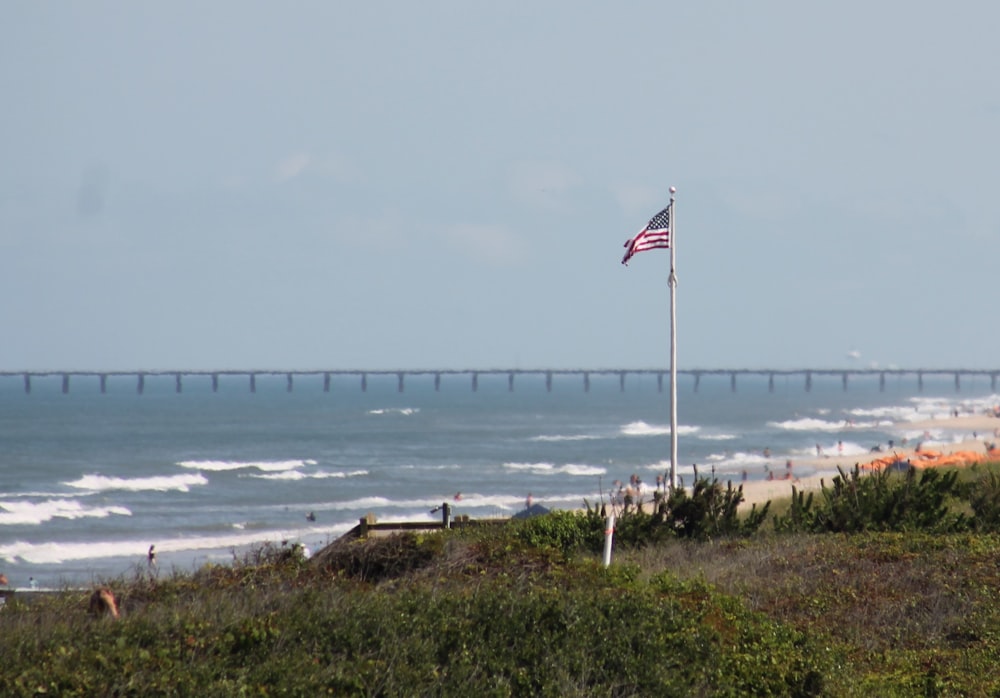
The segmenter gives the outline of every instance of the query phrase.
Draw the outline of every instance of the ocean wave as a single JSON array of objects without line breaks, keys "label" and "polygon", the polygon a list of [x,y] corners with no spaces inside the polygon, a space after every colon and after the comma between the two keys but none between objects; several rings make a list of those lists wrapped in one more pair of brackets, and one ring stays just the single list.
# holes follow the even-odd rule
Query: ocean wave
[{"label": "ocean wave", "polygon": [[[367,496],[339,502],[330,502],[314,507],[316,509],[345,510],[365,510],[396,505],[402,507],[402,503],[394,504],[389,498],[378,496]],[[438,497],[428,501],[428,506],[434,506]]]},{"label": "ocean wave", "polygon": [[397,466],[401,469],[406,470],[456,470],[467,466],[456,464],[412,464],[408,463]]},{"label": "ocean wave", "polygon": [[[627,436],[650,436],[669,435],[671,432],[670,426],[651,425],[643,421],[635,421],[621,427],[620,433]],[[696,426],[682,426],[678,425],[678,435],[688,435],[695,434],[701,429]]]},{"label": "ocean wave", "polygon": [[76,480],[62,483],[68,486],[93,492],[114,490],[133,491],[175,491],[188,492],[191,486],[208,484],[208,480],[202,473],[167,476],[158,476],[135,478],[129,478],[111,477],[95,474],[86,475]]},{"label": "ocean wave", "polygon": [[[864,408],[854,408],[846,412],[854,418],[872,418],[875,426],[884,422],[889,424],[901,422],[915,421],[926,418],[930,415],[920,413],[911,408],[900,406],[885,406],[887,407]],[[857,426],[856,422],[853,426]]]},{"label": "ocean wave", "polygon": [[[909,406],[883,408],[893,421],[902,423],[946,418],[953,416],[956,409],[962,415],[977,415],[987,413],[993,409],[1000,401],[1000,395],[993,394],[976,398],[916,397],[909,398]],[[865,410],[851,410],[860,414],[864,414]]]},{"label": "ocean wave", "polygon": [[52,499],[39,502],[23,501],[0,501],[0,525],[36,525],[44,523],[54,518],[74,519],[87,518],[105,518],[112,515],[131,516],[132,512],[124,506],[117,506],[86,507],[76,500],[66,499]]},{"label": "ocean wave", "polygon": [[870,446],[864,446],[852,441],[840,441],[836,443],[822,442],[818,444],[822,450],[818,454],[815,447],[793,449],[792,453],[796,456],[814,458],[832,458],[844,456],[856,456],[868,454],[871,448]]},{"label": "ocean wave", "polygon": [[419,413],[419,408],[380,408],[368,410],[367,414],[379,416],[380,415],[393,415],[410,416]]},{"label": "ocean wave", "polygon": [[508,469],[515,470],[540,471],[551,471],[556,467],[551,463],[526,463],[510,462],[503,464],[503,467]]},{"label": "ocean wave", "polygon": [[841,431],[845,426],[845,422],[841,421],[833,422],[825,420],[813,418],[799,418],[801,419],[790,420],[779,422],[768,422],[768,426],[774,428],[792,431]]},{"label": "ocean wave", "polygon": [[563,442],[576,441],[593,440],[601,438],[595,435],[541,435],[530,438],[529,441],[540,442]]},{"label": "ocean wave", "polygon": [[[952,443],[959,443],[972,438],[971,433],[967,430],[955,430],[946,427],[942,428],[924,429],[919,430],[909,429],[903,431],[901,435],[911,446],[917,443],[922,443],[926,445]],[[979,434],[979,438],[984,438],[985,434]],[[991,441],[993,437],[989,437]]]},{"label": "ocean wave", "polygon": [[[148,540],[127,540],[121,541],[55,542],[35,543],[20,541],[0,545],[0,558],[10,563],[51,564],[93,559],[133,557],[145,562],[149,544]],[[331,538],[341,535],[352,528],[354,523],[345,523],[330,527],[311,527],[283,530],[267,530],[198,537],[181,537],[156,541],[156,548],[163,565],[165,555],[173,553],[185,553],[208,550],[224,550],[266,543],[297,542],[308,536],[324,535]]]},{"label": "ocean wave", "polygon": [[203,460],[183,461],[176,464],[183,468],[216,472],[221,472],[245,469],[255,469],[265,472],[277,472],[290,470],[308,465],[316,465],[316,461],[311,459],[301,460],[266,461],[229,461]]},{"label": "ocean wave", "polygon": [[511,470],[528,471],[533,473],[547,475],[564,474],[576,476],[594,476],[606,474],[607,470],[603,467],[586,465],[572,464],[557,466],[551,463],[504,463],[503,467]]},{"label": "ocean wave", "polygon": [[698,434],[697,438],[701,440],[710,441],[722,441],[735,440],[739,438],[737,435],[729,434]]},{"label": "ocean wave", "polygon": [[247,475],[247,477],[258,479],[290,481],[296,481],[308,479],[340,479],[344,478],[369,475],[367,470],[358,470],[347,472],[336,472],[318,471],[311,473],[306,473],[299,470],[288,470],[283,472],[256,475],[254,474]]},{"label": "ocean wave", "polygon": [[[778,459],[771,457],[767,457],[760,453],[744,452],[732,452],[734,453],[713,454],[709,455],[705,460],[709,467],[709,471],[712,466],[719,470],[740,469],[745,467],[754,466],[762,466],[773,462]],[[704,472],[705,468],[701,468],[702,474],[709,474]]]}]

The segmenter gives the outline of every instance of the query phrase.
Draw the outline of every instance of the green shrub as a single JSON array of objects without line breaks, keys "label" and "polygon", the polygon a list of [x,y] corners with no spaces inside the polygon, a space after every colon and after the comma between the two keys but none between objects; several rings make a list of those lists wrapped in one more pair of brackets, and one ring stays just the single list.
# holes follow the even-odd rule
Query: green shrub
[{"label": "green shrub", "polygon": [[885,468],[864,476],[857,465],[849,475],[841,468],[829,487],[824,483],[817,499],[811,492],[807,496],[793,488],[792,499],[787,513],[772,520],[777,531],[838,532],[887,531],[960,531],[969,529],[970,522],[964,514],[951,511],[951,504],[959,490],[957,472],[929,469],[921,470],[918,478],[916,468],[909,468],[901,477]]},{"label": "green shrub", "polygon": [[602,545],[604,522],[600,516],[589,510],[585,513],[573,511],[554,510],[545,514],[511,522],[511,533],[515,539],[527,546],[553,548],[569,555],[584,550],[598,551]]},{"label": "green shrub", "polygon": [[400,533],[395,535],[358,540],[345,540],[332,545],[317,558],[316,564],[326,571],[340,574],[366,582],[378,582],[399,577],[430,564],[442,551],[443,537],[439,535],[419,536],[413,533]]},{"label": "green shrub", "polygon": [[1000,531],[1000,478],[996,471],[990,471],[978,479],[968,491],[968,500],[974,516],[974,525],[977,530],[986,531]]},{"label": "green shrub", "polygon": [[768,501],[759,511],[754,504],[747,516],[741,518],[738,512],[739,504],[744,501],[742,485],[735,489],[730,481],[724,490],[718,479],[697,478],[690,495],[682,488],[672,490],[662,510],[663,522],[681,537],[703,539],[727,535],[747,535],[756,531],[765,519],[770,506]]}]

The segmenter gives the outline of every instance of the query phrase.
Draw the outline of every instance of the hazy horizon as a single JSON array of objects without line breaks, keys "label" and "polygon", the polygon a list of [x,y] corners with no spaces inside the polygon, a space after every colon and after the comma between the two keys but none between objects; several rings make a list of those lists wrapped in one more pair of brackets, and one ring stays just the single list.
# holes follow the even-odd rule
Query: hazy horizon
[{"label": "hazy horizon", "polygon": [[530,7],[442,0],[354,5],[308,1],[285,7],[256,1],[144,5],[99,0],[77,4],[6,3],[0,11],[0,281],[0,370],[422,369],[668,367],[668,251],[643,252],[622,268],[623,244],[676,194],[678,368],[994,368],[997,340],[992,281],[1000,251],[1000,213],[992,190],[1000,149],[1000,96],[993,74],[1000,7],[978,0],[947,8],[924,1],[811,5],[782,0],[743,6],[640,1],[614,7],[558,1]]}]

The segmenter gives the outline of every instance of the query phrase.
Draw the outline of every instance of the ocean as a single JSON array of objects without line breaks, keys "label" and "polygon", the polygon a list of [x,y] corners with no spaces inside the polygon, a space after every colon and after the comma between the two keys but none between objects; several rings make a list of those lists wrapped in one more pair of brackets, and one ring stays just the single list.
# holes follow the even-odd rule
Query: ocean
[{"label": "ocean", "polygon": [[[433,375],[409,376],[401,393],[395,375],[369,375],[365,391],[356,377],[335,375],[327,393],[321,376],[298,377],[291,393],[283,376],[258,375],[253,393],[245,376],[222,376],[215,392],[209,376],[188,376],[177,394],[173,376],[147,376],[140,395],[134,377],[110,376],[103,394],[96,376],[75,378],[71,390],[64,394],[60,377],[34,378],[28,394],[20,377],[0,377],[0,569],[16,588],[84,586],[145,569],[148,546],[156,545],[159,574],[172,569],[188,571],[207,563],[228,563],[260,542],[299,542],[313,552],[349,530],[369,511],[380,521],[440,520],[432,510],[448,501],[457,516],[509,516],[524,508],[527,496],[549,508],[578,508],[597,501],[635,473],[650,487],[669,469],[670,425],[668,385],[660,392],[655,375],[629,374],[621,391],[618,376],[592,375],[586,391],[580,375],[555,375],[549,391],[542,375],[523,375],[509,392],[506,375],[481,375],[473,392],[468,374],[446,374],[436,390]],[[882,387],[876,376],[854,376],[845,391],[839,377],[814,377],[807,392],[802,375],[777,376],[771,392],[765,376],[742,376],[733,392],[728,375],[693,377],[681,375],[678,381],[678,474],[690,485],[694,469],[726,479],[763,479],[769,467],[814,457],[817,445],[830,455],[829,468],[851,464],[890,439],[927,438],[905,423],[961,410],[978,412],[1000,401],[987,377],[964,378],[959,392],[951,378],[925,377],[920,391],[915,376],[891,376]],[[810,475],[815,465],[796,466],[798,475]],[[956,438],[939,432],[932,439]]]}]

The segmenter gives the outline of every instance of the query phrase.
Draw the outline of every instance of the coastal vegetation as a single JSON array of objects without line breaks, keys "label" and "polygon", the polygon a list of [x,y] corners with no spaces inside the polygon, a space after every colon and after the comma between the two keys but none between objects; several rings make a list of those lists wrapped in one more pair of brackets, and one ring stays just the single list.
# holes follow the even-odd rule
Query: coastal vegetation
[{"label": "coastal vegetation", "polygon": [[121,618],[88,614],[89,591],[11,597],[0,612],[0,695],[64,695],[655,696],[723,695],[828,696],[998,695],[1000,689],[1000,471],[995,463],[954,470],[842,472],[820,490],[742,512],[742,489],[702,478],[690,492],[618,509],[613,565],[601,566],[605,521],[598,505],[581,512],[557,512],[505,524],[335,542],[308,560],[296,546],[260,546],[229,565],[153,575],[146,568],[100,583],[115,591]]}]

